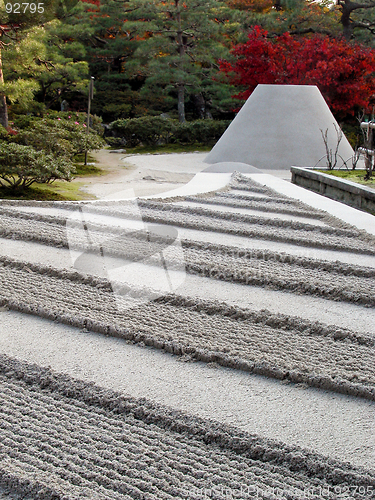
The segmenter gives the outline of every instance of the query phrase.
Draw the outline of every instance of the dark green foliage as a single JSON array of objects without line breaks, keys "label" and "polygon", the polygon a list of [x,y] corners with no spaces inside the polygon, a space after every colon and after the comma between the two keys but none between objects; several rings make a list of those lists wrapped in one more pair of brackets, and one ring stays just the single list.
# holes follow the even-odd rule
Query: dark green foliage
[{"label": "dark green foliage", "polygon": [[35,118],[35,116],[31,115],[18,115],[14,116],[13,121],[14,126],[18,129],[23,129],[31,127],[33,122]]},{"label": "dark green foliage", "polygon": [[36,151],[33,147],[3,142],[0,146],[0,186],[10,188],[15,191],[19,190],[23,190],[35,182],[48,183],[58,179],[70,180],[72,172],[74,168],[70,160],[65,157],[57,158],[51,154],[47,154],[43,151]]},{"label": "dark green foliage", "polygon": [[125,145],[126,142],[124,138],[120,137],[105,137],[105,139],[108,145],[113,146],[111,147],[119,148]]},{"label": "dark green foliage", "polygon": [[98,134],[90,129],[90,134],[86,133],[85,122],[79,121],[79,117],[73,116],[70,120],[57,118],[57,119],[48,118],[40,119],[35,118],[31,123],[29,127],[22,130],[13,139],[15,143],[31,146],[38,151],[42,150],[47,153],[56,156],[63,156],[71,159],[74,155],[82,152],[86,150],[92,150],[99,149],[103,146],[104,142]]},{"label": "dark green foliage", "polygon": [[231,122],[228,120],[198,120],[190,122],[186,122],[178,126],[173,136],[173,142],[184,144],[191,144],[198,143],[209,144],[217,142]]},{"label": "dark green foliage", "polygon": [[0,145],[2,141],[7,141],[9,136],[8,132],[7,131],[4,127],[0,125]]},{"label": "dark green foliage", "polygon": [[[114,145],[120,145],[119,140],[124,139],[127,147],[134,147],[140,144],[147,145],[166,144],[170,143],[191,144],[199,143],[208,144],[216,142],[221,136],[231,121],[223,120],[198,120],[190,122],[180,123],[176,120],[148,116],[132,119],[118,120],[110,124],[110,128],[116,137],[107,139],[109,144]],[[116,141],[111,142],[111,139],[117,139],[117,144],[115,144]]]},{"label": "dark green foliage", "polygon": [[147,145],[155,145],[159,143],[168,143],[173,135],[177,126],[178,122],[160,117],[145,116],[145,117],[130,119],[118,120],[112,123],[110,127],[117,137],[121,137],[124,138],[128,147],[134,147],[141,143]]}]

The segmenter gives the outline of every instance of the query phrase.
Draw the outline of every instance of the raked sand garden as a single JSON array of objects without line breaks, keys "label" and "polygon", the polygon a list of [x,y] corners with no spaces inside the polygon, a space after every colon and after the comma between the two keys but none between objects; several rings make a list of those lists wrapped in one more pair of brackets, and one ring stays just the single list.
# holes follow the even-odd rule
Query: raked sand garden
[{"label": "raked sand garden", "polygon": [[[358,224],[337,216],[338,202],[331,211],[302,202],[284,192],[273,189],[260,177],[228,172],[228,183],[201,194],[160,195],[183,186],[206,167],[203,154],[165,155],[130,158],[107,154],[113,168],[109,175],[86,183],[84,189],[99,199],[92,202],[0,202],[0,454],[0,499],[198,499],[262,498],[273,499],[370,498],[375,495],[375,233],[362,228],[369,215],[343,207]],[[125,200],[132,191],[135,196],[155,196]]]}]

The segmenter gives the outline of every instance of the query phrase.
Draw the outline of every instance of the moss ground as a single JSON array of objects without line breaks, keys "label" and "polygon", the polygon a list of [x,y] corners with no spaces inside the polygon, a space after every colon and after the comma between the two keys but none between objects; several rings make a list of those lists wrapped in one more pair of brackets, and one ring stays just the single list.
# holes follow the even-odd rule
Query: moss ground
[{"label": "moss ground", "polygon": [[329,171],[325,170],[319,170],[322,172],[331,175],[357,183],[366,186],[370,188],[375,189],[375,173],[371,179],[367,181],[364,179],[366,172],[365,170],[333,170]]}]

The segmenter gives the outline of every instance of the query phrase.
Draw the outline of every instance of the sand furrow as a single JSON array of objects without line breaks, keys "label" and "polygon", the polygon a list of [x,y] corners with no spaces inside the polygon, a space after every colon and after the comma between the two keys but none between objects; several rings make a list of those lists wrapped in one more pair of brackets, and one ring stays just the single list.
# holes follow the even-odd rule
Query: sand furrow
[{"label": "sand furrow", "polygon": [[[294,294],[291,302],[290,291],[273,290],[269,287],[252,286],[221,280],[220,284],[215,280],[198,275],[187,273],[182,284],[178,288],[179,295],[223,302],[239,307],[249,308],[255,310],[268,309],[274,314],[278,313],[293,316],[297,316],[310,321],[321,321],[329,325],[334,324],[340,327],[352,329],[364,333],[373,331],[373,326],[375,319],[375,309],[348,302],[327,300],[327,298],[314,297],[309,294]],[[71,270],[75,269],[73,260],[69,250],[65,248],[57,248],[33,242],[14,240],[0,239],[0,255],[7,260],[7,256],[11,256],[15,259],[23,262],[22,266],[31,268],[35,264],[46,267],[50,266],[60,270],[65,269]],[[347,265],[337,262],[318,261],[313,259],[307,259],[270,252],[251,251],[250,256],[255,259],[280,260],[307,267],[327,269],[331,271],[339,270],[343,275],[348,274],[356,276],[372,276],[375,270],[357,266]],[[91,275],[108,279],[108,270],[121,265],[125,265],[130,263],[115,257],[106,256],[103,266],[103,257],[99,254],[90,254],[89,265],[87,271]],[[154,266],[143,264],[144,274],[150,277],[159,270]],[[206,249],[212,246],[183,240],[183,245]],[[231,248],[214,245],[214,251],[230,252]],[[248,250],[240,254],[244,257],[248,255]]]},{"label": "sand furrow", "polygon": [[[246,206],[239,206],[235,207],[220,203],[218,199],[209,204],[210,210],[221,212],[229,212],[269,219],[279,219],[312,224],[315,226],[325,226],[329,225],[323,219],[312,217],[308,218],[297,214],[288,214],[277,212],[269,212],[266,208],[260,209],[252,209]],[[199,200],[180,201],[175,203],[175,205],[189,207],[197,207],[204,208],[208,205],[203,203]]]},{"label": "sand furrow", "polygon": [[308,259],[298,259],[280,254],[241,251],[223,247],[221,248],[212,246],[208,249],[204,249],[196,244],[195,248],[191,246],[183,249],[187,272],[212,278],[249,285],[268,286],[281,290],[286,290],[325,297],[331,300],[341,300],[375,306],[375,276],[372,269],[315,261]]},{"label": "sand furrow", "polygon": [[6,263],[0,269],[1,278],[0,289],[1,305],[101,333],[121,337],[133,342],[140,342],[180,355],[184,354],[206,362],[217,362],[223,365],[271,377],[298,382],[339,392],[375,399],[374,341],[372,337],[346,330],[263,312],[245,311],[234,307],[175,296],[163,297],[135,307],[125,298],[113,293],[109,282],[72,272],[24,266],[20,263]]},{"label": "sand furrow", "polygon": [[[166,224],[178,227],[204,230],[244,236],[251,238],[261,238],[267,240],[280,241],[321,248],[355,251],[371,255],[375,255],[375,238],[359,230],[324,227],[272,219],[266,220],[264,224],[257,217],[253,217],[251,221],[243,215],[244,219],[236,214],[218,214],[214,211],[206,215],[190,209],[184,210],[177,209],[172,205],[147,202],[140,200],[137,210],[128,207],[114,212],[109,209],[105,211],[110,216],[122,216],[128,218],[139,216],[140,209],[143,222]],[[96,207],[95,211],[105,213],[103,208]],[[87,211],[92,213],[92,207]]]},{"label": "sand furrow", "polygon": [[[287,227],[280,227],[264,224],[258,224],[256,217],[253,223],[245,222],[235,219],[229,220],[191,213],[182,213],[170,211],[168,206],[166,211],[128,205],[127,207],[121,210],[123,221],[119,220],[119,231],[124,231],[123,227],[132,223],[137,225],[149,222],[166,226],[174,226],[180,228],[198,229],[202,231],[210,231],[253,238],[291,243],[315,248],[341,250],[371,255],[375,255],[374,238],[360,231],[330,228],[326,228],[319,226],[307,228],[290,227],[289,221],[276,221],[282,224],[287,223]],[[27,239],[37,241],[47,241],[52,231],[58,234],[54,241],[64,241],[64,227],[59,218],[55,226],[49,216],[46,220],[42,220],[44,216],[36,216],[36,220],[32,219],[34,214],[29,214],[27,219],[18,218],[18,213],[14,211],[14,217],[4,215],[0,222],[0,237]],[[87,209],[87,213],[98,213],[105,214],[110,217],[119,217],[119,210],[112,210],[98,207]],[[86,222],[93,228],[99,228],[101,224]],[[72,219],[70,224],[79,224],[79,221]],[[328,229],[329,234],[325,234]]]},{"label": "sand furrow", "polygon": [[266,185],[255,181],[252,179],[240,173],[235,172],[232,176],[230,187],[235,190],[243,192],[258,193],[262,193],[270,197],[278,197],[283,198],[287,200],[296,201],[291,199],[284,195],[279,193],[273,189]]},{"label": "sand furrow", "polygon": [[[320,231],[324,234],[330,234],[338,236],[357,237],[360,235],[360,231],[353,229],[341,229],[322,226],[300,221],[262,217],[235,212],[220,212],[195,205],[185,205],[180,203],[170,204],[140,200],[136,204],[131,203],[119,209],[117,208],[107,209],[95,207],[87,207],[83,209],[85,214],[92,213],[109,215],[121,218],[143,218],[145,209],[151,210],[157,213],[169,211],[184,214],[201,215],[215,219],[229,220],[237,222],[243,222],[251,224],[280,227],[289,227],[296,230],[316,231]],[[4,217],[16,217],[17,219],[26,220],[38,221],[60,225],[65,225],[66,220],[69,216],[68,210],[65,217],[57,215],[50,215],[32,212],[26,212],[22,210],[0,208],[0,214]]]},{"label": "sand furrow", "polygon": [[[329,263],[311,259],[299,258],[269,251],[247,251],[226,246],[200,244],[196,242],[182,241],[183,255],[178,252],[169,251],[169,264],[185,268],[189,273],[241,284],[271,287],[275,289],[324,297],[333,300],[339,300],[372,306],[375,305],[375,283],[373,270],[363,267],[337,263]],[[85,260],[85,265],[88,270],[95,257],[89,253],[122,258],[131,261],[138,261],[142,258],[147,258],[150,263],[158,263],[160,254],[174,240],[167,235],[163,236],[143,231],[129,232],[116,228],[105,228],[87,223],[85,227],[89,229],[89,239],[79,223],[69,226],[69,239],[62,233],[60,225],[44,228],[44,221],[32,224],[29,235],[22,231],[22,238],[33,238],[38,237],[36,224],[41,224],[39,236],[41,242],[87,252],[85,257],[81,256],[81,261]]]},{"label": "sand furrow", "polygon": [[[369,317],[358,326],[355,319],[375,305],[375,238],[361,230],[238,174],[234,174],[227,192],[185,198],[89,203],[1,202],[0,207],[0,307],[4,319],[2,341],[4,352],[45,365],[58,366],[66,375],[0,355],[0,496],[14,500],[132,499],[165,500],[184,498],[315,498],[371,498],[375,487],[371,448],[371,406],[375,400],[375,339]],[[219,406],[227,406],[234,415],[233,385],[218,385],[226,401],[208,397],[208,381],[227,373],[247,378],[237,401],[246,411],[234,421],[257,433],[254,423],[262,421],[264,436],[278,436],[286,442],[306,445],[308,432],[321,437],[312,441],[313,448],[366,465],[359,468],[304,450],[244,432],[123,395],[129,392],[166,402],[158,387],[171,384],[173,405],[181,409],[195,389],[206,402],[191,410],[200,415],[218,415]],[[168,267],[183,274],[178,265],[183,264],[191,281],[184,291],[167,295],[146,290],[143,273],[153,276],[159,256],[174,244]],[[52,265],[27,255],[30,242],[18,255],[18,262],[4,241],[37,242],[55,253],[47,256]],[[259,296],[252,305],[250,289],[277,298],[291,297],[286,316],[275,303],[274,314],[264,309]],[[140,261],[145,264],[138,285],[114,281],[129,276],[120,274],[120,268]],[[317,312],[295,317],[292,302],[309,300],[325,310],[325,324]],[[188,367],[202,367],[213,374],[194,386]],[[144,355],[141,388],[135,389],[133,377],[138,363],[135,349]],[[330,305],[348,309],[343,322],[331,321]],[[166,376],[168,360],[185,367],[184,376],[175,368]],[[290,434],[275,433],[275,428],[282,428],[289,419]],[[266,396],[265,385],[273,384],[279,388]],[[273,403],[266,416],[262,414],[267,398]],[[160,365],[154,370],[152,356],[160,356]],[[5,310],[9,309],[39,316],[34,318]],[[159,381],[147,389],[147,377]],[[222,421],[233,422],[233,415],[221,416]],[[257,392],[248,388],[258,378]],[[80,382],[66,374],[79,374]],[[324,426],[324,437],[315,427]],[[281,407],[292,409],[288,417]],[[225,300],[234,289],[236,297]],[[200,360],[207,364],[180,362]],[[244,371],[270,378],[250,376]],[[342,394],[325,393],[322,388]],[[156,348],[176,356],[169,357]]]},{"label": "sand furrow", "polygon": [[298,221],[282,219],[268,218],[267,216],[251,215],[234,211],[222,212],[197,205],[186,205],[178,202],[171,204],[162,203],[160,202],[139,200],[139,206],[146,209],[158,212],[169,212],[183,214],[200,215],[214,219],[227,220],[252,224],[280,227],[289,227],[296,230],[314,231],[318,230],[325,234],[333,234],[339,236],[345,235],[349,237],[358,236],[358,230],[341,229],[328,227],[323,227],[320,225],[314,225],[313,221]]},{"label": "sand furrow", "polygon": [[[31,496],[36,500],[57,498],[63,493],[65,498],[116,499],[139,498],[145,495],[149,499],[178,499],[210,492],[218,494],[240,493],[267,499],[278,490],[278,494],[296,500],[309,493],[309,498],[321,498],[323,490],[327,498],[336,498],[339,493],[350,492],[350,498],[363,498],[375,483],[375,476],[363,468],[357,468],[298,448],[244,433],[236,429],[154,405],[144,400],[138,400],[31,365],[1,355],[0,359],[1,391],[13,404],[10,412],[0,415],[0,433],[5,437],[0,446],[8,455],[8,459],[0,463],[0,484],[14,494]],[[90,445],[82,450],[67,446],[78,435]],[[18,439],[13,432],[3,434],[14,411],[16,416],[11,422],[18,427]],[[62,413],[65,433],[59,433],[59,420],[56,415]],[[25,397],[30,406],[25,407]]]},{"label": "sand furrow", "polygon": [[212,196],[205,196],[201,195],[195,196],[189,196],[185,198],[185,200],[209,205],[214,204],[236,208],[248,208],[254,210],[261,210],[269,212],[275,212],[294,215],[306,218],[318,219],[322,219],[328,215],[324,212],[308,207],[302,205],[295,200],[291,200],[280,198],[260,197],[237,194],[232,190],[223,194],[219,192]]}]

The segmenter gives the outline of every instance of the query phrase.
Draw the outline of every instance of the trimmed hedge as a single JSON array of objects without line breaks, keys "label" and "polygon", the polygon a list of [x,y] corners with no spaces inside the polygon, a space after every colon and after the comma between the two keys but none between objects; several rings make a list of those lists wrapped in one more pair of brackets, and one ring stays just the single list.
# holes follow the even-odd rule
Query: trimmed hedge
[{"label": "trimmed hedge", "polygon": [[230,123],[228,120],[198,120],[190,122],[180,123],[176,120],[168,119],[160,117],[146,116],[144,117],[129,119],[120,119],[111,123],[109,127],[114,137],[123,139],[128,147],[134,147],[140,144],[153,146],[159,144],[175,143],[186,144],[193,144],[197,143],[210,144],[218,141]]},{"label": "trimmed hedge", "polygon": [[184,144],[191,144],[198,143],[209,144],[217,142],[230,124],[230,120],[195,120],[197,121],[187,122],[178,125],[173,136],[174,142]]}]

